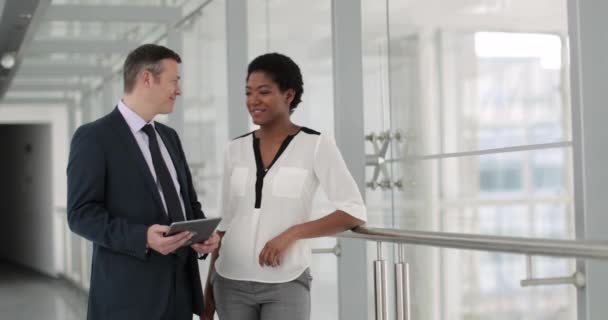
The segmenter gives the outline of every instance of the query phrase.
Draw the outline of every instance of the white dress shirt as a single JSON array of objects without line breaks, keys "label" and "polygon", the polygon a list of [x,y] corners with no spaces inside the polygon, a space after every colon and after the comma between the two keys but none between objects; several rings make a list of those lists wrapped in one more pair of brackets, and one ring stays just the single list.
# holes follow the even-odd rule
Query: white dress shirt
[{"label": "white dress shirt", "polygon": [[267,242],[292,226],[312,220],[311,211],[313,199],[319,184],[337,211],[341,210],[358,219],[366,221],[366,209],[357,186],[333,140],[310,129],[304,128],[285,142],[268,171],[264,171],[259,150],[259,140],[251,133],[236,139],[228,144],[225,154],[222,193],[222,220],[218,229],[225,232],[215,268],[220,275],[228,279],[273,283],[287,282],[297,278],[311,263],[311,251],[307,240],[297,240],[284,254],[282,264],[277,267],[260,267],[259,262],[259,254]]},{"label": "white dress shirt", "polygon": [[[126,105],[125,105],[121,99],[118,103],[118,109],[121,114],[127,123],[145,159],[149,169],[155,181],[166,213],[168,212],[163,192],[155,171],[149,146],[149,137],[142,129],[145,125],[149,124],[154,127],[154,120],[148,123]],[[162,157],[168,169],[177,192],[184,217],[184,220],[186,220],[184,203],[180,192],[181,188],[177,176],[176,170],[169,153],[162,139],[155,130]]]}]

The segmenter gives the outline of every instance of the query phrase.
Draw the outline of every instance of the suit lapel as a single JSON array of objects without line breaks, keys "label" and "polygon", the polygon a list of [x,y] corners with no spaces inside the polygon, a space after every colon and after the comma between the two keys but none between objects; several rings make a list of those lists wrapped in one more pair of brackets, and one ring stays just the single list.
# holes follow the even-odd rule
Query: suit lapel
[{"label": "suit lapel", "polygon": [[193,219],[189,205],[189,199],[188,194],[186,191],[186,183],[184,167],[183,163],[186,159],[182,159],[181,154],[178,150],[176,145],[172,142],[173,140],[169,137],[169,133],[160,125],[156,125],[159,123],[155,123],[155,127],[157,131],[169,153],[176,171],[176,172],[180,186],[180,194],[183,200],[186,213],[186,217],[189,221]]},{"label": "suit lapel", "polygon": [[[136,162],[136,166],[143,178],[156,203],[159,207],[161,211],[159,212],[164,212],[164,208],[158,190],[157,186],[139,146],[128,125],[118,109],[116,107],[111,114],[112,123],[115,129],[115,132],[121,137],[117,140],[122,142],[128,152],[127,156],[131,159]],[[166,219],[166,214],[162,216]]]}]

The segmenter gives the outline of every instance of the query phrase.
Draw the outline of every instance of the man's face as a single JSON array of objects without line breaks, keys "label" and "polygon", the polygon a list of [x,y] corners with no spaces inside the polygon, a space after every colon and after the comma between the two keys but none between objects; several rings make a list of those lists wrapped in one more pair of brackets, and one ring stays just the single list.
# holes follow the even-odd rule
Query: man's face
[{"label": "man's face", "polygon": [[153,80],[150,87],[150,94],[152,98],[152,101],[156,107],[156,114],[167,114],[173,111],[176,98],[181,94],[180,83],[179,85],[180,77],[179,63],[172,59],[165,59],[161,61],[162,69],[161,73],[157,76],[153,76]]}]

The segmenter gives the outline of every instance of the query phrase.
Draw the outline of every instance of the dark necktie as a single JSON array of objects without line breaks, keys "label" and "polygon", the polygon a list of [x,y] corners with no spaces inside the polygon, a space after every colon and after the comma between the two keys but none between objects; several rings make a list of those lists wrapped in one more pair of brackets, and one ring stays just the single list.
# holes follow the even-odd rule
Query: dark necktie
[{"label": "dark necktie", "polygon": [[156,175],[161,187],[170,220],[173,222],[183,221],[184,218],[181,206],[177,192],[167,166],[161,154],[159,145],[154,127],[152,125],[148,124],[141,129],[149,136],[149,146]]}]

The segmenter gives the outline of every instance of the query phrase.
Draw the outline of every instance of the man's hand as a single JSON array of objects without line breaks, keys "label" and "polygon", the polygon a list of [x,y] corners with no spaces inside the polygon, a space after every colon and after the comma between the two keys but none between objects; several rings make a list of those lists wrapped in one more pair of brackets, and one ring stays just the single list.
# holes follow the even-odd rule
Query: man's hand
[{"label": "man's hand", "polygon": [[297,240],[291,231],[291,229],[289,229],[279,235],[266,243],[259,255],[259,263],[261,267],[267,266],[276,267],[281,265],[283,257],[287,249]]},{"label": "man's hand", "polygon": [[147,246],[151,249],[155,250],[163,255],[167,255],[173,252],[182,246],[191,239],[192,235],[191,233],[186,231],[170,236],[165,237],[164,234],[169,231],[169,226],[156,224],[149,227],[147,231]]},{"label": "man's hand", "polygon": [[213,232],[211,236],[205,241],[201,243],[196,243],[191,245],[191,248],[197,252],[198,253],[203,254],[210,253],[218,247],[220,240],[220,238],[217,232]]}]

